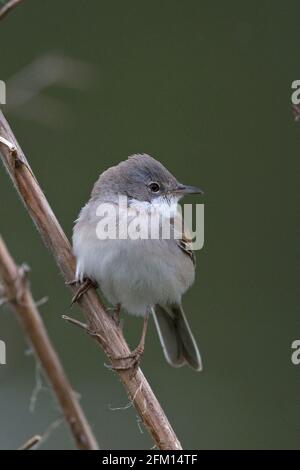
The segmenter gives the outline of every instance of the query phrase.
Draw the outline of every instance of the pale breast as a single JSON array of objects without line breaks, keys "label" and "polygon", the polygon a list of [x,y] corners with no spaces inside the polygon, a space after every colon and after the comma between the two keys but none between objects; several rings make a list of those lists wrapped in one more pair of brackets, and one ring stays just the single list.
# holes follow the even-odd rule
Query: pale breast
[{"label": "pale breast", "polygon": [[149,307],[157,303],[180,302],[182,294],[190,287],[194,280],[194,266],[192,261],[178,246],[175,240],[117,240],[101,240],[97,239],[95,220],[84,221],[80,218],[74,229],[73,242],[74,250],[77,260],[77,278],[87,276],[97,281],[104,295],[112,304],[121,303],[123,307],[131,313],[144,315]]}]

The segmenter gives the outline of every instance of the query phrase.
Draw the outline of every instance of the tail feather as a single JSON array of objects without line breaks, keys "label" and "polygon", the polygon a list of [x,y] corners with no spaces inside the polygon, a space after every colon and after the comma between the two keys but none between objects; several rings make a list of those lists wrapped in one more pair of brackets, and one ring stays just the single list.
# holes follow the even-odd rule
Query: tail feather
[{"label": "tail feather", "polygon": [[175,367],[179,367],[187,363],[192,367],[198,371],[202,370],[202,363],[199,351],[196,343],[182,308],[180,305],[170,305],[166,306],[156,305],[153,311],[153,315],[165,356],[168,362]]}]

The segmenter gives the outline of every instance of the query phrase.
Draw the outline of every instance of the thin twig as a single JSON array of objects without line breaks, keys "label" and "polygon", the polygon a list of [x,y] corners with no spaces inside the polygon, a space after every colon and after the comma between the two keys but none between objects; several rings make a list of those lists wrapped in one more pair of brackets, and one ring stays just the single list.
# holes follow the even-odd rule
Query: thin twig
[{"label": "thin twig", "polygon": [[42,437],[40,435],[36,435],[32,437],[21,446],[20,446],[18,450],[29,450],[33,448],[37,444],[41,441]]},{"label": "thin twig", "polygon": [[76,90],[82,92],[97,82],[97,71],[95,66],[91,63],[69,57],[63,54],[55,52],[48,52],[36,57],[13,75],[6,80],[6,89],[9,90],[9,99],[5,106],[6,112],[13,114],[22,119],[28,119],[50,127],[60,128],[59,123],[63,118],[65,122],[71,123],[72,118],[72,113],[60,99],[51,97],[44,92],[49,88],[58,86]]},{"label": "thin twig", "polygon": [[61,425],[63,421],[63,417],[59,417],[61,418],[58,418],[49,425],[45,431],[40,437],[41,437],[38,443],[36,444],[35,449],[38,449],[41,445],[45,443],[57,428]]},{"label": "thin twig", "polygon": [[95,450],[99,448],[84,414],[76,398],[75,393],[70,384],[49,338],[32,296],[26,276],[26,270],[22,269],[17,266],[9,253],[3,240],[0,235],[0,275],[4,286],[6,298],[10,299],[9,302],[18,315],[27,336],[50,382],[63,411],[66,420],[74,437],[76,444],[79,449],[90,449]]},{"label": "thin twig", "polygon": [[[2,113],[0,111],[0,135],[10,142],[17,150],[17,157],[25,164],[15,165],[15,160],[6,146],[0,143],[0,148],[3,162],[16,188],[44,241],[54,257],[67,282],[74,279],[75,261],[70,244],[43,193],[10,127]],[[140,368],[138,368],[136,373],[133,377],[131,371],[127,370],[117,371],[144,424],[149,431],[158,448],[169,450],[181,449],[181,445],[165,414]],[[107,313],[95,289],[91,288],[82,298],[79,303],[83,310],[89,330],[93,332],[92,336],[101,346],[110,360],[113,366],[118,364],[113,358],[123,357],[130,354],[130,350],[124,338],[121,330]],[[70,286],[74,293],[77,286]],[[136,394],[137,389],[141,392]]]},{"label": "thin twig", "polygon": [[1,8],[0,9],[0,19],[1,19],[12,10],[19,4],[24,0],[10,0]]},{"label": "thin twig", "polygon": [[65,315],[63,315],[62,318],[70,323],[71,323],[79,327],[88,332],[89,332],[89,330],[88,325],[81,322],[75,319]]}]

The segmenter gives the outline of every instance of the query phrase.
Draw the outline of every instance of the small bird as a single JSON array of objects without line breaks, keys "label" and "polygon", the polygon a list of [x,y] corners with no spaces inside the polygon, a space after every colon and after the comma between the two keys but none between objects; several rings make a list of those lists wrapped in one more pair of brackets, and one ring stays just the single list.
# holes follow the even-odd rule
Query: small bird
[{"label": "small bird", "polygon": [[[126,366],[121,366],[116,368],[126,369],[137,366],[143,354],[149,315],[153,316],[166,359],[172,366],[178,367],[187,364],[199,372],[202,368],[202,363],[198,348],[184,313],[181,302],[182,296],[193,283],[195,275],[195,256],[191,247],[191,241],[185,232],[179,238],[175,236],[174,222],[178,217],[178,202],[185,194],[204,193],[199,188],[183,185],[158,161],[146,154],[136,154],[103,172],[95,184],[88,202],[81,210],[73,231],[73,250],[77,260],[76,281],[81,284],[74,300],[78,300],[92,284],[99,285],[105,297],[114,306],[117,322],[121,307],[129,313],[144,316],[143,334],[138,346],[127,359],[132,361]],[[172,229],[173,236],[165,239],[161,236],[152,238],[100,237],[97,228],[99,221],[99,209],[102,205],[111,205],[118,213],[117,219],[108,214],[106,222],[114,227],[119,223],[119,233],[123,232],[124,224],[132,220],[138,212],[140,225],[148,223],[150,214],[161,225],[163,221],[167,221]],[[120,198],[126,198],[127,204],[120,203]]]}]

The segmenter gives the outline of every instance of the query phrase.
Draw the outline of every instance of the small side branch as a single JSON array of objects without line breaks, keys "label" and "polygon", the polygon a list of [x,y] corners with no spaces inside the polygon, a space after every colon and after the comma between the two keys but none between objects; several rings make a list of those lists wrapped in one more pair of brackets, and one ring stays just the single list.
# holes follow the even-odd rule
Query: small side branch
[{"label": "small side branch", "polygon": [[98,449],[98,445],[84,414],[80,406],[47,333],[34,301],[28,284],[27,277],[28,268],[23,266],[19,267],[17,266],[9,253],[3,240],[0,235],[0,274],[3,285],[5,297],[17,314],[20,320],[26,334],[44,370],[63,411],[66,420],[72,433],[76,444],[79,449],[87,449],[94,450]]}]

